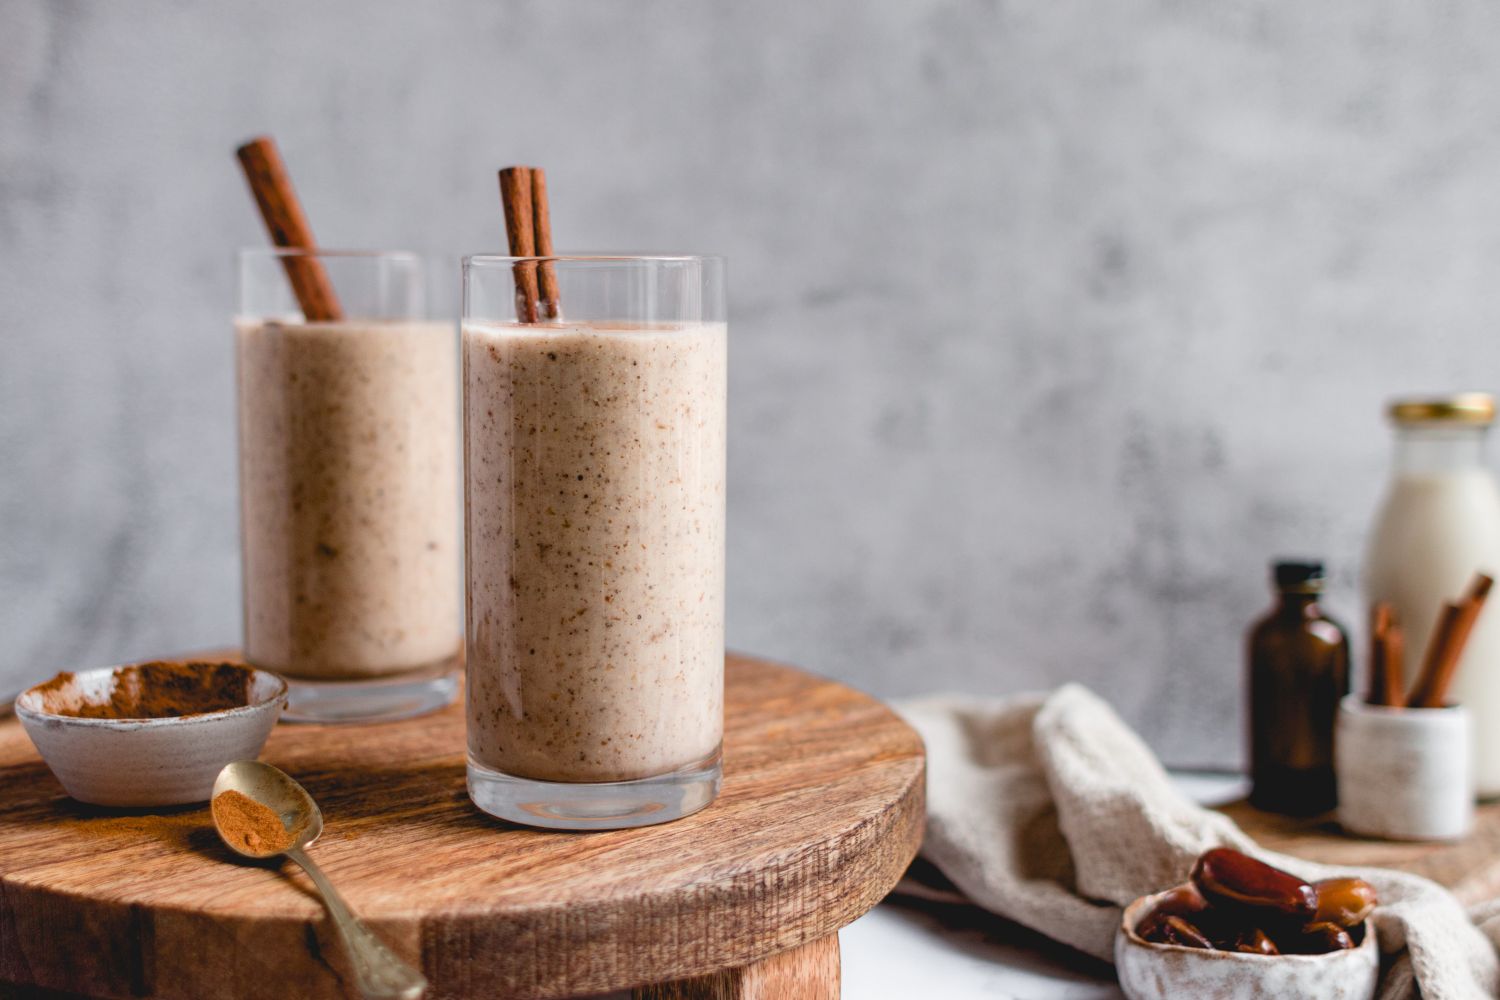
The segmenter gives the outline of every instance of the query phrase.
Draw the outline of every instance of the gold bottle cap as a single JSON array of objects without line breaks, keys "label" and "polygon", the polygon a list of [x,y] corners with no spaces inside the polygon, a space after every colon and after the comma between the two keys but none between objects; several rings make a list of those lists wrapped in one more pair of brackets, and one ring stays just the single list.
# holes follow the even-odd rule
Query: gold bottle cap
[{"label": "gold bottle cap", "polygon": [[1488,425],[1494,421],[1496,414],[1495,398],[1490,394],[1482,392],[1466,392],[1443,397],[1397,399],[1390,404],[1387,413],[1396,424],[1449,423],[1476,425]]}]

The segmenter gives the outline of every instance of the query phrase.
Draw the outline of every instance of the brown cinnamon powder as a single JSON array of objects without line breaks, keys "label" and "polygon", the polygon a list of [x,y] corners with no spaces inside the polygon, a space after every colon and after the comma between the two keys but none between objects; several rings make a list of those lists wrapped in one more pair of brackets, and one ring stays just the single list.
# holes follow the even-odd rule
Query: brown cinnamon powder
[{"label": "brown cinnamon powder", "polygon": [[212,813],[216,824],[223,837],[234,846],[256,855],[262,855],[281,852],[292,846],[293,838],[274,811],[240,792],[229,789],[213,798],[211,805]]},{"label": "brown cinnamon powder", "polygon": [[157,661],[117,668],[114,672],[114,682],[107,701],[87,700],[77,687],[73,672],[63,672],[39,687],[45,712],[82,718],[125,719],[151,719],[188,716],[249,705],[252,671],[243,665],[228,663],[178,662]]}]

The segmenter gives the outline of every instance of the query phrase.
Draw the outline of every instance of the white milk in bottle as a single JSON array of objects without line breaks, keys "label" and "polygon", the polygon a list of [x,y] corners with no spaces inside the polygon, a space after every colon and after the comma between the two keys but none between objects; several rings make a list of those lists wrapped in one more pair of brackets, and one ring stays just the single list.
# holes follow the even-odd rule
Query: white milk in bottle
[{"label": "white milk in bottle", "polygon": [[[1495,416],[1495,402],[1489,394],[1467,393],[1444,398],[1395,401],[1388,412],[1397,429],[1394,475],[1377,518],[1366,561],[1366,593],[1371,607],[1382,600],[1392,605],[1405,636],[1403,672],[1408,689],[1415,678],[1444,602],[1460,600],[1476,571],[1500,577],[1500,490],[1484,461],[1484,439]],[[1500,796],[1500,610],[1491,605],[1481,614],[1467,642],[1449,698],[1470,708],[1475,745],[1474,775],[1480,797]]]}]

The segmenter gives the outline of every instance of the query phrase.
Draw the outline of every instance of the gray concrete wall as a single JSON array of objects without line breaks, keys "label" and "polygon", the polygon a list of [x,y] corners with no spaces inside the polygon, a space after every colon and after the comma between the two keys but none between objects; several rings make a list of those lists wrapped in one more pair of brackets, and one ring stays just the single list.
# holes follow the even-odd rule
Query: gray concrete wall
[{"label": "gray concrete wall", "polygon": [[1264,564],[1276,552],[1324,555],[1338,574],[1333,606],[1354,617],[1358,554],[1387,464],[1380,401],[1395,391],[1494,386],[1500,342],[1500,6],[1491,3],[898,0],[717,2],[658,0],[182,3],[3,0],[0,32],[0,677],[11,679],[236,638],[239,624],[229,308],[232,248],[264,240],[231,154],[236,142],[260,130],[277,135],[325,245],[401,245],[452,257],[502,243],[493,168],[517,160],[548,166],[559,248],[708,249],[732,258],[731,642],[895,696],[939,687],[999,693],[1078,679],[1105,693],[1175,763],[1231,763],[1238,757],[1241,630],[1265,603]]}]

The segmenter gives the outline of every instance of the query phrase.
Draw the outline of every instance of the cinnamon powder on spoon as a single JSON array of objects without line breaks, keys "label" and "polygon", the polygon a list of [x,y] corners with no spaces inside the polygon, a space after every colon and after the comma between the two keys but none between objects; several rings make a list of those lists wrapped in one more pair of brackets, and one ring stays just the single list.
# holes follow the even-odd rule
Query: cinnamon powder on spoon
[{"label": "cinnamon powder on spoon", "polygon": [[293,845],[293,837],[273,810],[236,790],[227,790],[214,797],[210,805],[215,823],[224,838],[232,844],[254,854],[280,853]]}]

